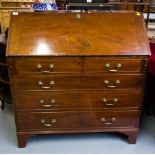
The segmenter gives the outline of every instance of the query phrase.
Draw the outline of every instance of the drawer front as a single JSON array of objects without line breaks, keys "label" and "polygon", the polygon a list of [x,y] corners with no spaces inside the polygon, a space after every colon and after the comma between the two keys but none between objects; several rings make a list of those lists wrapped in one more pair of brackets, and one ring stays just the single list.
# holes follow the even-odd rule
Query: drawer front
[{"label": "drawer front", "polygon": [[143,88],[144,80],[144,75],[114,75],[113,73],[113,75],[89,76],[52,76],[48,75],[44,76],[15,76],[12,78],[12,82],[14,86],[14,90],[16,91],[17,90],[21,91],[22,90],[57,90],[82,89],[111,89],[115,90],[120,89],[139,89]]},{"label": "drawer front", "polygon": [[17,125],[19,130],[47,130],[66,129],[84,129],[101,128],[128,127],[137,127],[138,125],[138,116],[139,112],[137,111],[81,111],[77,112],[40,112],[22,113],[18,113],[16,114],[17,118]]},{"label": "drawer front", "polygon": [[78,112],[44,112],[34,113],[36,112],[32,112],[30,113],[18,113],[16,114],[17,118],[17,125],[19,130],[32,130],[30,129],[37,130],[44,130],[61,129],[71,129],[78,128],[80,127],[78,115]]},{"label": "drawer front", "polygon": [[[110,73],[118,73],[139,72],[144,72],[145,70],[145,60],[136,58],[115,58],[95,57],[83,57],[83,60],[79,57],[31,57],[27,58],[23,57],[19,57],[19,58],[10,59],[9,58],[8,63],[10,66],[14,66],[14,72],[18,74],[42,74],[47,73],[45,74],[58,73],[77,73],[82,72],[89,73],[103,73],[101,72]],[[25,64],[26,61],[26,66]]]},{"label": "drawer front", "polygon": [[[56,109],[67,109],[65,108],[72,109],[78,109],[82,108],[95,109],[99,108],[99,109],[103,108],[107,108],[111,109],[116,108],[139,108],[141,99],[141,92],[132,92],[128,91],[124,92],[120,91],[105,92],[97,91],[98,92],[92,91],[72,92],[31,92],[27,91],[29,92],[18,92],[15,97],[16,109],[19,110],[29,109],[36,110],[41,110],[45,109],[46,110],[51,109],[49,110]],[[32,97],[27,97],[30,96]]]},{"label": "drawer front", "polygon": [[138,127],[138,125],[139,111],[129,111],[125,110],[121,111],[111,111],[105,110],[103,111],[95,111],[87,112],[89,111],[83,112],[81,112],[80,115],[81,119],[81,123],[87,128],[106,128],[123,127]]},{"label": "drawer front", "polygon": [[109,72],[116,73],[138,72],[144,72],[145,62],[144,60],[140,59],[129,59],[123,58],[125,59],[115,58],[111,58],[95,57],[86,57],[84,63],[84,72],[94,72],[92,73],[101,72]]},{"label": "drawer front", "polygon": [[[31,92],[27,91],[29,92],[20,92],[16,93],[15,100],[16,105],[16,109],[20,110],[25,109],[46,109],[44,110],[51,109],[55,109],[72,108],[78,108],[80,99],[80,93],[75,93],[57,92]],[[27,97],[30,96],[32,97]]]},{"label": "drawer front", "polygon": [[[30,57],[28,58],[24,58],[12,59],[14,60],[9,59],[9,65],[15,66],[14,67],[14,72],[17,74],[47,74],[56,73],[60,73],[79,72],[77,73],[81,72],[81,60],[80,58],[72,57],[40,57],[42,58],[34,57]],[[26,65],[25,63],[26,61]]]}]

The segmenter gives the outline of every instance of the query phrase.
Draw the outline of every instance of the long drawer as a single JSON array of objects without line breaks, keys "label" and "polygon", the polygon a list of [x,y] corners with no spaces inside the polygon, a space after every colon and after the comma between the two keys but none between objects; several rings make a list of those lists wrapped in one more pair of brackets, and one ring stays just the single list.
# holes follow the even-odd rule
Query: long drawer
[{"label": "long drawer", "polygon": [[138,120],[137,120],[139,113],[139,111],[92,111],[90,112],[86,111],[82,112],[81,111],[77,112],[42,112],[20,113],[16,113],[17,117],[17,124],[19,131],[24,130],[41,130],[70,129],[80,129],[103,128],[126,127],[124,128],[131,127],[136,127],[139,125],[137,124]]},{"label": "long drawer", "polygon": [[[22,91],[17,93],[18,94],[14,97],[15,99],[16,109],[19,110],[26,110],[24,109],[31,110],[46,110],[67,109],[72,109],[89,108],[87,109],[107,108],[111,109],[116,108],[139,108],[140,104],[141,96],[141,92],[121,91],[107,91],[109,92],[101,91],[86,91],[78,92],[80,91],[70,92],[32,92],[29,91],[25,92]],[[32,97],[27,97],[30,96]]]},{"label": "long drawer", "polygon": [[143,74],[135,75],[125,75],[121,74],[113,75],[115,74],[110,75],[106,74],[106,75],[80,75],[67,75],[63,76],[57,75],[50,76],[52,75],[40,76],[35,75],[31,76],[26,75],[24,76],[14,76],[12,79],[13,86],[15,91],[20,90],[18,91],[25,90],[56,90],[83,89],[130,89],[134,89],[138,90],[143,88],[144,80],[144,76]]},{"label": "long drawer", "polygon": [[[13,67],[14,72],[17,74],[41,74],[48,73],[46,74],[57,73],[71,73],[71,72],[75,73],[86,72],[90,73],[103,72],[107,73],[110,72],[122,73],[135,72],[143,72],[144,70],[145,61],[141,58],[127,58],[129,57],[118,58],[106,57],[108,58],[102,57],[43,57],[41,58],[37,57],[33,57],[25,58],[21,57],[17,59],[9,59],[8,64]],[[26,66],[25,64],[26,61]]]}]

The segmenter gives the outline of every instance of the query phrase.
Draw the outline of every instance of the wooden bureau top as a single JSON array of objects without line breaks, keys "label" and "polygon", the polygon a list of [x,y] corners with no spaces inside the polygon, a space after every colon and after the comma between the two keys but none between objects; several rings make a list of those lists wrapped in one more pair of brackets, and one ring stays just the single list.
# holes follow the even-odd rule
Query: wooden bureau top
[{"label": "wooden bureau top", "polygon": [[147,36],[146,35],[145,24],[142,15],[137,15],[136,12],[111,12],[107,13],[103,12],[94,13],[96,12],[87,13],[89,12],[82,13],[60,12],[54,12],[50,13],[44,12],[45,13],[37,12],[29,12],[25,13],[20,13],[17,15],[12,15],[8,42],[7,53],[8,56],[58,56],[60,55],[65,56],[93,56],[97,55],[101,56],[126,55],[149,55],[150,53]]}]

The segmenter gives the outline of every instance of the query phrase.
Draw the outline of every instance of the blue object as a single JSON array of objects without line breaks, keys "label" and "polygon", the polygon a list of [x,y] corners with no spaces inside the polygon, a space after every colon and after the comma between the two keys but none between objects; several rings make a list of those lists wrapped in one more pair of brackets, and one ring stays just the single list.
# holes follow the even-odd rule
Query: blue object
[{"label": "blue object", "polygon": [[56,3],[34,3],[33,2],[32,7],[34,10],[43,11],[45,11],[52,10],[50,11],[57,10],[57,6]]}]

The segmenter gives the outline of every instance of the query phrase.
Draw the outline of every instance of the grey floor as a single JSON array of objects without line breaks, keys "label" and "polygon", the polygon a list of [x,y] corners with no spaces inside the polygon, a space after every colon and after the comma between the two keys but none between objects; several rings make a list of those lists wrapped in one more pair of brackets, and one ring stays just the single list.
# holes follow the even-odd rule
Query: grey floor
[{"label": "grey floor", "polygon": [[137,144],[128,144],[126,137],[118,134],[110,133],[88,134],[57,135],[48,135],[32,137],[28,141],[26,148],[18,148],[17,145],[15,130],[14,118],[13,116],[12,105],[6,105],[6,109],[4,111],[0,110],[0,153],[17,153],[15,154],[22,153],[32,153],[30,154],[36,153],[40,154],[41,153],[60,154],[60,153],[64,154],[68,154],[72,153],[81,154],[81,153],[86,154],[98,154],[102,153],[109,154],[109,153],[113,154],[117,153],[122,154],[126,153],[130,154],[134,153],[135,154],[141,153],[139,154],[148,153],[146,154],[155,153],[155,117],[151,116],[143,116],[141,121],[140,130],[137,140]]}]

